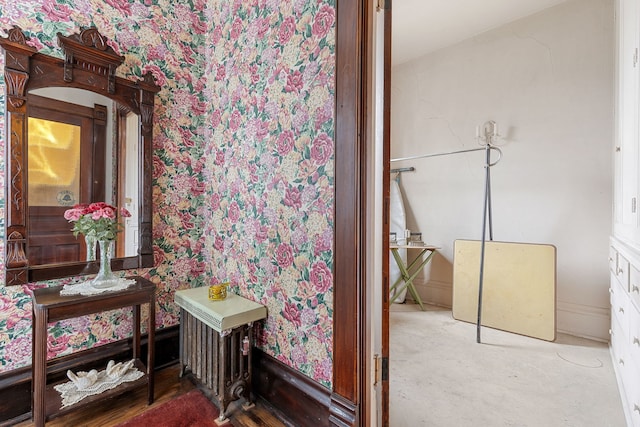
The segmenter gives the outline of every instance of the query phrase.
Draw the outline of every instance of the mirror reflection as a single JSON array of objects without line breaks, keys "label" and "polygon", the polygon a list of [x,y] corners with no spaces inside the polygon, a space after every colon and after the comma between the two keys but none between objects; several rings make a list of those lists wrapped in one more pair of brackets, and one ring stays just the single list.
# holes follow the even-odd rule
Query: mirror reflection
[{"label": "mirror reflection", "polygon": [[52,206],[57,205],[70,206],[76,203],[79,192],[80,176],[80,168],[81,126],[33,117],[28,117],[29,146],[28,153],[28,190],[30,198],[29,202],[30,206]]},{"label": "mirror reflection", "polygon": [[71,230],[72,226],[63,216],[65,210],[79,203],[86,204],[103,201],[114,206],[124,207],[133,215],[125,220],[123,232],[119,233],[115,248],[115,257],[136,256],[138,247],[138,182],[137,178],[138,162],[139,116],[101,95],[80,89],[55,87],[37,89],[29,92],[28,125],[28,160],[27,164],[29,237],[28,244],[28,257],[30,265],[42,265],[95,260],[95,247],[87,245],[82,235],[74,236]]}]

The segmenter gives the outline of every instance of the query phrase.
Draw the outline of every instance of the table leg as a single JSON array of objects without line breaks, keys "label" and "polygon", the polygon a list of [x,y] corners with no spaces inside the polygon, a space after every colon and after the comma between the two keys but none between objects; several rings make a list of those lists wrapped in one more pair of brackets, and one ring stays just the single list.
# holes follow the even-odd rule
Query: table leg
[{"label": "table leg", "polygon": [[154,366],[155,354],[155,311],[156,307],[155,300],[155,289],[151,294],[148,313],[148,335],[147,364],[148,386],[148,403],[151,404],[154,402],[154,380],[155,370]]},{"label": "table leg", "polygon": [[[432,249],[425,249],[406,267],[398,253],[396,248],[391,248],[392,253],[400,270],[401,276],[389,290],[395,289],[394,297],[390,300],[392,304],[395,300],[404,289],[408,289],[412,297],[420,306],[422,311],[424,311],[424,305],[413,283],[413,281],[423,268],[431,259],[436,251]],[[422,257],[428,250],[430,253],[426,258],[422,259]],[[401,280],[405,283],[397,289],[397,287]],[[413,270],[412,274],[409,273]]]},{"label": "table leg", "polygon": [[[422,260],[414,271],[414,272],[409,279],[408,282],[410,284],[409,288],[413,295],[415,293],[415,298],[417,302],[418,302],[420,306],[422,311],[424,311],[424,306],[422,301],[418,293],[413,284],[413,281],[415,278],[424,267],[428,263],[429,263],[435,252],[435,250],[431,250],[428,256]],[[424,250],[420,254],[414,261],[411,265],[413,266],[425,253],[428,250]]]},{"label": "table leg", "polygon": [[47,369],[46,365],[47,351],[47,316],[44,311],[32,311],[33,319],[32,331],[33,347],[32,373],[33,377],[33,403],[32,414],[35,427],[44,427],[46,418],[45,397]]},{"label": "table leg", "polygon": [[420,306],[422,311],[424,311],[424,307],[421,299],[413,283],[413,281],[417,276],[420,272],[423,266],[428,262],[429,258],[428,258],[416,268],[416,264],[421,260],[423,255],[426,251],[421,251],[419,255],[411,262],[407,268],[407,273],[412,270],[413,274],[409,275],[405,280],[406,286],[412,297]]},{"label": "table leg", "polygon": [[394,303],[399,296],[406,285],[400,289],[396,289],[401,282],[405,282],[408,277],[408,273],[404,263],[400,257],[399,253],[397,248],[391,248],[391,252],[400,271],[400,276],[394,283],[389,290],[393,295],[389,303]]},{"label": "table leg", "polygon": [[421,311],[424,311],[424,306],[420,296],[419,295],[413,284],[412,280],[407,283],[407,287],[414,300],[414,301],[418,302],[419,306],[421,307]]},{"label": "table leg", "polygon": [[399,291],[394,291],[403,279],[401,275],[394,283],[390,288],[390,293],[393,293],[393,297],[391,297],[390,302],[390,303],[394,303],[397,298],[399,297],[400,293]]},{"label": "table leg", "polygon": [[132,345],[133,349],[133,358],[136,359],[140,358],[141,354],[140,348],[141,344],[141,340],[140,337],[141,333],[140,328],[141,330],[140,319],[141,318],[140,311],[140,304],[133,306],[133,322],[132,326],[133,332],[133,341]]},{"label": "table leg", "polygon": [[[394,284],[389,290],[395,290],[393,298],[391,300],[392,304],[398,298],[402,291],[408,288],[413,299],[419,303],[423,308],[421,300],[414,288],[412,283],[414,275],[412,278],[409,273],[421,256],[424,251],[417,257],[416,257],[412,263],[406,266],[402,259],[401,259],[397,248],[392,248],[391,250],[397,265],[400,271],[400,277],[396,280]],[[403,284],[398,289],[398,285],[402,280]]]}]

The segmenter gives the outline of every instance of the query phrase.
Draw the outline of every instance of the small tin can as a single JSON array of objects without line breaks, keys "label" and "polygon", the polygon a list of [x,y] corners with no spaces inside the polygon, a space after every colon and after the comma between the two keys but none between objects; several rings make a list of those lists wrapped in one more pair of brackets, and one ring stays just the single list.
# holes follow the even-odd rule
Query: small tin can
[{"label": "small tin can", "polygon": [[209,300],[220,301],[226,299],[227,295],[227,291],[229,283],[227,282],[225,283],[221,283],[212,285],[209,287],[208,296]]}]

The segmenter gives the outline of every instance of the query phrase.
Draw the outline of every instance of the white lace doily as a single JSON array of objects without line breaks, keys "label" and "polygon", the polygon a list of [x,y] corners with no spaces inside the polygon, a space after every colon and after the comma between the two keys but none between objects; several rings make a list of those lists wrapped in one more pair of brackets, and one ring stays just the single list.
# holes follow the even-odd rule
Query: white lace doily
[{"label": "white lace doily", "polygon": [[82,390],[78,390],[77,386],[71,381],[57,385],[53,388],[61,394],[62,404],[61,409],[74,404],[91,395],[96,395],[108,390],[112,389],[125,382],[129,382],[134,381],[142,377],[144,373],[134,367],[127,371],[124,375],[114,380],[106,374],[106,370],[98,372],[98,379],[94,385]]},{"label": "white lace doily", "polygon": [[59,294],[63,296],[68,295],[94,295],[107,292],[125,289],[136,283],[136,280],[132,279],[119,278],[114,280],[118,283],[106,288],[96,288],[92,286],[92,280],[89,280],[75,284],[65,284]]}]

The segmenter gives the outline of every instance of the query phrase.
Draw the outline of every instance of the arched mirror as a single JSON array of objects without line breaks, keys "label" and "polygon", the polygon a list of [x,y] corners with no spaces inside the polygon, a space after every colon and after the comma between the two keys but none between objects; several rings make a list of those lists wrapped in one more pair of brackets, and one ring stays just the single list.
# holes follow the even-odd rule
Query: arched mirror
[{"label": "arched mirror", "polygon": [[64,210],[78,203],[105,202],[129,210],[133,215],[125,220],[123,232],[119,234],[112,263],[113,271],[153,266],[151,185],[152,161],[152,126],[154,95],[160,90],[149,72],[139,82],[116,77],[115,72],[124,59],[109,46],[106,39],[93,27],[67,37],[58,33],[58,40],[64,54],[64,60],[39,53],[28,44],[25,34],[16,26],[0,42],[5,55],[6,143],[6,214],[5,218],[6,258],[6,281],[7,285],[78,275],[96,273],[99,267],[90,254],[82,237],[74,237],[69,223],[63,217]]}]

